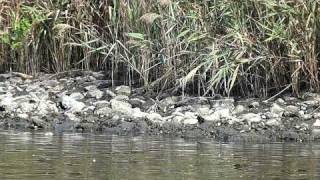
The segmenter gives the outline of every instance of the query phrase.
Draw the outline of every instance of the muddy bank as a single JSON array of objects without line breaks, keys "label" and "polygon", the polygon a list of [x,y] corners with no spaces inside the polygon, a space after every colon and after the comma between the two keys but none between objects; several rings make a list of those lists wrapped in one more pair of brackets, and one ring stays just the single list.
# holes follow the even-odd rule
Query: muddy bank
[{"label": "muddy bank", "polygon": [[112,88],[110,80],[105,80],[103,73],[95,72],[77,72],[76,74],[72,73],[56,75],[45,74],[35,78],[24,77],[16,74],[0,74],[0,127],[7,129],[59,131],[95,131],[125,135],[136,134],[165,135],[187,137],[208,137],[227,141],[242,138],[249,139],[280,140],[292,140],[296,141],[313,140],[320,138],[320,94],[305,93],[302,99],[286,96],[267,102],[257,99],[235,100],[231,98],[184,97],[165,95],[154,97],[148,95],[141,89],[132,89],[127,86],[118,86]]}]

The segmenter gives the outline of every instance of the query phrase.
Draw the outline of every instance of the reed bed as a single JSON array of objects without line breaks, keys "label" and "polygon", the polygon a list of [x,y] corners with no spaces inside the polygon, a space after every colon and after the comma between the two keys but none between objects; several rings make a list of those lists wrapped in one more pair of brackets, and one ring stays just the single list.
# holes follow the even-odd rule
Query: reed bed
[{"label": "reed bed", "polygon": [[319,0],[212,0],[208,1],[192,0],[0,0],[0,71],[17,71],[29,74],[35,74],[39,72],[61,72],[73,69],[94,70],[104,70],[110,79],[134,86],[138,86],[154,92],[172,92],[211,96],[219,94],[228,95],[255,96],[269,96],[287,90],[299,96],[302,90],[319,91],[318,61],[319,57],[319,10]]}]

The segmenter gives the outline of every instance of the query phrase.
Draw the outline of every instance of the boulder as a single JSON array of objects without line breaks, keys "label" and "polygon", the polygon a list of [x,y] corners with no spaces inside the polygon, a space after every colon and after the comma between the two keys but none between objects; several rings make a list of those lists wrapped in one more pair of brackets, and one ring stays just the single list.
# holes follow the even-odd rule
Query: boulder
[{"label": "boulder", "polygon": [[273,115],[273,116],[277,117],[281,117],[283,114],[285,110],[283,109],[285,108],[283,108],[279,105],[277,103],[273,103],[271,108],[270,109],[270,110]]},{"label": "boulder", "polygon": [[113,99],[110,101],[112,110],[114,110],[114,111],[122,113],[127,115],[131,115],[133,110],[132,107],[132,105],[126,102],[115,99]]},{"label": "boulder", "polygon": [[62,108],[68,111],[69,112],[80,112],[84,109],[86,105],[82,102],[80,102],[69,96],[65,95],[63,96],[62,96],[61,100],[61,104]]},{"label": "boulder", "polygon": [[85,88],[87,92],[87,97],[92,98],[100,99],[102,98],[104,94],[103,91],[102,91],[98,89],[96,88],[98,87],[91,85],[93,86],[89,86],[85,87]]},{"label": "boulder", "polygon": [[262,120],[261,116],[259,114],[251,113],[247,113],[242,115],[239,117],[243,120],[247,121],[249,124],[254,122],[255,123],[261,122]]},{"label": "boulder", "polygon": [[131,94],[131,88],[129,86],[125,86],[124,85],[116,87],[115,92],[117,92],[115,93],[119,95],[123,95],[130,96]]}]

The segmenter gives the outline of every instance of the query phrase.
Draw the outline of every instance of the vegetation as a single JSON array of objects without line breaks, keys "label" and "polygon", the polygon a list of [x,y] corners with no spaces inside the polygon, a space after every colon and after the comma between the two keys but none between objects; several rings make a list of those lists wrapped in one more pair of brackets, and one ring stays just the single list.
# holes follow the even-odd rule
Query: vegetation
[{"label": "vegetation", "polygon": [[284,90],[290,90],[298,96],[301,89],[319,91],[318,61],[319,57],[319,15],[320,9],[318,0],[212,0],[208,1],[198,0],[14,0],[0,0],[0,51],[1,71],[11,70],[34,74],[41,71],[50,72],[60,72],[72,69],[99,70],[105,70],[112,80],[119,80],[131,85],[140,86],[157,91],[175,90],[192,92],[201,95],[209,95],[216,94],[253,96],[252,95],[266,96]]}]

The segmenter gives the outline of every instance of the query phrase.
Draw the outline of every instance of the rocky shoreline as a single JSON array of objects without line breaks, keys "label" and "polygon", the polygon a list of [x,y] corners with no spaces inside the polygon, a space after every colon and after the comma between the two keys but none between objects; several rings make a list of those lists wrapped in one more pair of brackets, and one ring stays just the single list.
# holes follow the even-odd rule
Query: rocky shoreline
[{"label": "rocky shoreline", "polygon": [[229,98],[184,97],[164,95],[159,97],[146,96],[142,89],[133,89],[123,85],[112,88],[110,80],[106,80],[102,72],[78,72],[54,75],[44,74],[36,78],[27,78],[13,74],[0,74],[0,128],[4,129],[33,130],[42,130],[59,132],[68,131],[93,132],[103,132],[124,135],[132,134],[165,135],[185,137],[204,137],[217,139],[225,141],[231,141],[239,139],[260,139],[269,141],[288,140],[297,141],[316,140],[320,138],[320,94],[307,93],[300,99],[290,96],[286,96],[267,102],[257,99],[236,100]]}]

